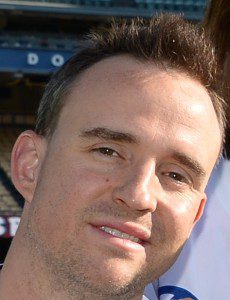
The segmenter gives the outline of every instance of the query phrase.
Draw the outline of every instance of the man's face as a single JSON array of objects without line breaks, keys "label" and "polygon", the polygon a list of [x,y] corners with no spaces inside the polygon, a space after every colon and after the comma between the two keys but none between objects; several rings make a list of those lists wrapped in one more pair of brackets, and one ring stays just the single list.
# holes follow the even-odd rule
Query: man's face
[{"label": "man's face", "polygon": [[99,62],[84,73],[74,87],[63,108],[55,131],[47,145],[30,209],[30,213],[28,226],[31,238],[40,256],[47,264],[52,274],[60,279],[60,285],[74,293],[75,287],[79,285],[98,294],[110,296],[137,293],[150,281],[155,279],[173,263],[201,213],[205,198],[204,189],[219,152],[221,138],[217,120],[209,95],[199,83],[183,74],[173,71],[163,70],[151,64],[145,64],[128,57],[121,57],[112,58]]}]

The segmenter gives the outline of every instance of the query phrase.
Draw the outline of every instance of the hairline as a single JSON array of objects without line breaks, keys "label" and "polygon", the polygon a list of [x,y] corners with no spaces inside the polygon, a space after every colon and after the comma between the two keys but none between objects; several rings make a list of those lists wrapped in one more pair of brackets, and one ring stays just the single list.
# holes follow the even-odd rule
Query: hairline
[{"label": "hairline", "polygon": [[[140,57],[131,53],[126,53],[117,53],[106,56],[107,57],[102,57],[78,72],[78,73],[70,77],[69,80],[64,81],[62,85],[60,85],[59,90],[58,96],[55,101],[59,108],[56,111],[56,116],[52,118],[52,121],[49,127],[49,131],[43,135],[48,139],[50,139],[55,131],[63,108],[68,100],[68,97],[76,86],[81,83],[82,78],[88,70],[90,70],[92,67],[101,62],[111,58],[118,57],[128,56],[131,58],[144,64],[146,64],[149,62],[159,68],[165,71],[173,71],[172,76],[174,71],[185,75],[189,78],[194,80],[200,83],[206,91],[210,98],[210,101],[213,107],[218,123],[220,131],[221,137],[220,154],[222,151],[224,140],[224,130],[223,125],[221,121],[223,116],[218,117],[213,98],[217,97],[212,90],[210,91],[197,77],[192,75],[192,72],[190,72],[184,68],[179,66],[173,65],[170,61],[164,60],[154,60],[148,57]],[[63,84],[64,88],[62,90]]]}]

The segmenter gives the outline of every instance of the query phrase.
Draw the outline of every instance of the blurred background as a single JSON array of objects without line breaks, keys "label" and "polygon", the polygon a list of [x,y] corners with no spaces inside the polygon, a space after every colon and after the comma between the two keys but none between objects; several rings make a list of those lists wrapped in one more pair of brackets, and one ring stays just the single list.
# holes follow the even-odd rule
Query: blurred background
[{"label": "blurred background", "polygon": [[182,13],[189,21],[197,23],[203,20],[208,0],[36,0],[26,1],[20,0],[16,1],[10,0],[6,1],[0,0],[0,263],[3,261],[18,226],[23,205],[23,200],[13,186],[10,177],[10,158],[12,147],[17,137],[22,130],[33,128],[37,107],[45,85],[51,73],[60,66],[74,53],[80,50],[81,46],[82,35],[89,32],[93,28],[104,26],[113,17],[127,17],[140,16],[146,18],[158,12],[167,12]]}]

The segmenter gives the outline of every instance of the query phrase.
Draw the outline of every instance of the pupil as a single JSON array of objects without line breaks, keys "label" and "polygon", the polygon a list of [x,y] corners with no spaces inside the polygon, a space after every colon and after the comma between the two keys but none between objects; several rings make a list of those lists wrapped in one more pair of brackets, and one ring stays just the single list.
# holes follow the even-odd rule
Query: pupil
[{"label": "pupil", "polygon": [[107,148],[102,148],[102,153],[107,155],[111,155],[112,154],[112,150]]},{"label": "pupil", "polygon": [[182,177],[177,174],[173,173],[172,175],[173,179],[178,180],[182,179],[180,178]]}]

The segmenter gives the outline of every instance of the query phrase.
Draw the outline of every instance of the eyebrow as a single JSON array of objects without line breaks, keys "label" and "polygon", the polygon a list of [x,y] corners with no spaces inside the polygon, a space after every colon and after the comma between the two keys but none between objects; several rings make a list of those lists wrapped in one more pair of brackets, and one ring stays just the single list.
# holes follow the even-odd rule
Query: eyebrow
[{"label": "eyebrow", "polygon": [[95,128],[84,130],[81,132],[80,137],[85,138],[91,138],[91,137],[95,138],[99,138],[105,140],[109,140],[116,141],[120,142],[133,143],[137,144],[138,142],[137,138],[133,135],[129,133],[121,132],[113,130],[103,127],[97,127]]},{"label": "eyebrow", "polygon": [[183,153],[178,152],[174,152],[172,156],[172,157],[176,160],[181,164],[185,166],[195,173],[198,177],[203,177],[207,174],[206,173],[204,169],[199,162],[191,157],[186,155]]}]

